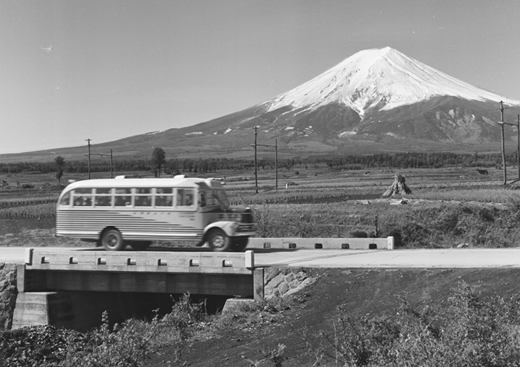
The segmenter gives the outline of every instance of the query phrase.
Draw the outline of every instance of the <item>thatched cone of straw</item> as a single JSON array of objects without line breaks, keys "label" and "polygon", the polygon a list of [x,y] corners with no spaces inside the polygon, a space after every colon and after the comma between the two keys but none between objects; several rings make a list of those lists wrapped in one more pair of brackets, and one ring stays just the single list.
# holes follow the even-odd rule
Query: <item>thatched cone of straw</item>
[{"label": "thatched cone of straw", "polygon": [[397,174],[396,174],[394,178],[394,182],[392,184],[385,192],[382,196],[384,197],[388,197],[397,195],[410,194],[412,193],[411,189],[406,185],[404,176]]}]

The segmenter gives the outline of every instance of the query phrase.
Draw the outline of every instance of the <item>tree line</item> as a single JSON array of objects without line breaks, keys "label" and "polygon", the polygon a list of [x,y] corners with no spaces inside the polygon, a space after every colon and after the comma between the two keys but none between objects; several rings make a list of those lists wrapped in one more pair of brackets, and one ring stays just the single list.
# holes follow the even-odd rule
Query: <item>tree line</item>
[{"label": "tree line", "polygon": [[[300,169],[325,166],[333,170],[350,170],[380,168],[402,169],[407,168],[437,168],[458,166],[463,167],[500,167],[502,158],[500,154],[487,153],[462,154],[443,152],[436,153],[382,153],[367,155],[347,155],[335,157],[325,157],[321,156],[305,158],[297,158],[279,159],[277,163],[280,170],[290,170],[296,167]],[[158,176],[162,175],[187,174],[206,174],[232,170],[254,170],[254,160],[248,159],[222,158],[173,158],[169,159],[156,148],[150,159],[115,158],[112,163],[114,172],[136,172],[148,171]],[[83,160],[67,161],[58,155],[53,161],[45,162],[34,162],[0,163],[0,174],[15,174],[24,172],[43,173],[54,173],[58,181],[66,173],[87,173],[89,169],[88,162]],[[90,172],[110,172],[110,162],[99,160],[92,160],[90,166]],[[257,163],[259,169],[274,169],[275,165],[274,159],[261,158]],[[506,157],[507,165],[516,165],[516,154],[512,153]]]}]

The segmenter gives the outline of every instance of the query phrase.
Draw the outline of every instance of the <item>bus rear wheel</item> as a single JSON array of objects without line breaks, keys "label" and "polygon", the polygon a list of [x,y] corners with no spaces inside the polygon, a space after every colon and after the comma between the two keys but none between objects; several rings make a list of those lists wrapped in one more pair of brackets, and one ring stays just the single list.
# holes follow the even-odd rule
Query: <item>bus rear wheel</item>
[{"label": "bus rear wheel", "polygon": [[231,250],[232,244],[230,238],[226,235],[224,231],[220,229],[212,229],[209,233],[207,239],[208,244],[210,248],[214,251],[222,252]]},{"label": "bus rear wheel", "polygon": [[101,242],[104,248],[109,251],[119,251],[123,250],[126,246],[125,242],[124,242],[121,234],[118,230],[114,229],[109,229],[104,231],[101,239]]},{"label": "bus rear wheel", "polygon": [[137,251],[141,251],[146,249],[150,246],[152,242],[150,241],[131,241],[127,243],[135,250]]}]

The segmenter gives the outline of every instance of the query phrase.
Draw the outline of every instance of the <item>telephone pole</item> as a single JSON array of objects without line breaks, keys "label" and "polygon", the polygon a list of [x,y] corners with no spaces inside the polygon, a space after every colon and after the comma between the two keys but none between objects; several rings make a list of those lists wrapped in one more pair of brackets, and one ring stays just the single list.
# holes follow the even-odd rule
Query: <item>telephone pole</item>
[{"label": "telephone pole", "polygon": [[[502,129],[504,129],[504,125],[507,125],[512,126],[517,128],[517,150],[516,155],[518,174],[518,181],[520,181],[520,115],[517,115],[517,122],[516,124],[508,123],[501,121],[499,123],[502,127]],[[502,112],[503,114],[503,110],[502,108]]]},{"label": "telephone pole", "polygon": [[517,117],[517,126],[516,124],[517,130],[517,161],[518,175],[518,179],[520,182],[520,114],[518,114]]},{"label": "telephone pole", "polygon": [[254,128],[255,132],[254,149],[254,160],[255,172],[254,170],[255,176],[255,192],[258,193],[258,178],[257,159],[257,140],[258,130],[258,126],[255,126]]},{"label": "telephone pole", "polygon": [[257,146],[270,147],[274,147],[275,149],[275,182],[276,190],[278,190],[278,157],[277,140],[275,140],[275,144],[274,145],[258,144],[257,145]]},{"label": "telephone pole", "polygon": [[506,165],[505,148],[505,144],[504,123],[504,110],[503,101],[500,101],[501,121],[500,119],[501,131],[501,145],[502,155],[503,175],[504,179],[503,186],[507,185],[507,172]]},{"label": "telephone pole", "polygon": [[89,139],[91,138],[87,139],[86,140],[88,144],[88,179],[92,178],[91,177],[91,153],[90,149],[91,143],[90,145],[91,139]]}]

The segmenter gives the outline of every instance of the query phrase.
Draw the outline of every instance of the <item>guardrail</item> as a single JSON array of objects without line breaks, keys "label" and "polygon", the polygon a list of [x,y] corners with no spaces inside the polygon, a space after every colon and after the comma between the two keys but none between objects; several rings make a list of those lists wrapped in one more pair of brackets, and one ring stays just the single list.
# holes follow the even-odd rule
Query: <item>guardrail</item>
[{"label": "guardrail", "polygon": [[25,266],[27,270],[68,270],[89,271],[144,272],[193,273],[251,274],[254,269],[254,251],[248,251],[244,253],[187,252],[117,252],[95,251],[80,251],[74,250],[57,252],[43,248],[28,248],[25,253]]},{"label": "guardrail", "polygon": [[385,238],[250,238],[247,247],[249,249],[259,248],[264,249],[381,249],[394,250],[394,237],[390,236]]}]

